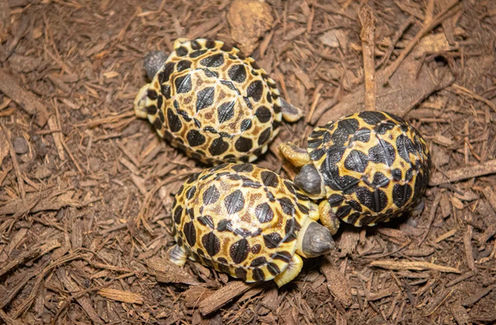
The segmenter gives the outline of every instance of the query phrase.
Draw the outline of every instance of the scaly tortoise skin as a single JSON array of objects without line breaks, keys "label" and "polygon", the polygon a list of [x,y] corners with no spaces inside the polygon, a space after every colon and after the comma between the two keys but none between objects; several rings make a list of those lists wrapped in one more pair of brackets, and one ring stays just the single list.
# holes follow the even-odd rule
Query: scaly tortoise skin
[{"label": "scaly tortoise skin", "polygon": [[303,166],[300,172],[295,178],[295,183],[313,198],[328,198],[319,205],[321,220],[334,234],[337,230],[340,220],[358,227],[365,225],[372,226],[379,222],[386,222],[393,218],[398,217],[420,205],[428,184],[430,163],[430,153],[425,141],[417,130],[403,119],[393,114],[379,111],[366,111],[349,115],[315,129],[308,138],[306,153],[289,143],[280,146],[281,153],[296,166]]},{"label": "scaly tortoise skin", "polygon": [[182,266],[185,262],[187,257],[204,265],[248,282],[256,282],[274,280],[280,287],[291,280],[301,271],[302,261],[299,256],[312,257],[321,255],[329,251],[333,246],[333,241],[329,230],[314,220],[318,220],[318,207],[289,180],[285,180],[273,172],[249,163],[231,163],[213,167],[190,177],[183,185],[176,195],[172,208],[173,225],[172,230],[176,244],[170,252],[171,261]]},{"label": "scaly tortoise skin", "polygon": [[[174,51],[167,57],[162,52],[152,53],[145,60],[145,66],[152,65],[146,70],[152,81],[141,89],[137,95],[134,104],[136,115],[141,118],[147,118],[159,135],[169,141],[172,146],[182,149],[187,155],[208,165],[229,161],[254,161],[260,155],[267,151],[268,145],[277,134],[282,118],[288,121],[297,121],[301,116],[301,112],[281,98],[275,82],[251,57],[246,57],[236,48],[219,41],[203,39],[190,40],[179,39],[174,42]],[[152,67],[159,64],[160,68]],[[160,54],[158,59],[154,54]]]}]

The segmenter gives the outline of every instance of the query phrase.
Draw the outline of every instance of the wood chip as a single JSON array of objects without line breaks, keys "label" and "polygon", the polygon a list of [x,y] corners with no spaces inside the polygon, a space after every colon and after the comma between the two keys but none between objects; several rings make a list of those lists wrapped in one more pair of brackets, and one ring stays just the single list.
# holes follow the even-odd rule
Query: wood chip
[{"label": "wood chip", "polygon": [[98,289],[97,293],[104,297],[114,300],[133,304],[143,304],[143,297],[141,294],[128,291],[126,291],[115,289],[107,288],[103,288],[99,290]]},{"label": "wood chip", "polygon": [[48,113],[46,108],[37,98],[34,94],[25,90],[17,83],[15,79],[10,76],[7,72],[0,68],[0,91],[20,105],[23,110],[30,115],[35,117],[35,122],[39,127],[43,127],[46,123],[48,119]]},{"label": "wood chip", "polygon": [[[60,196],[68,190],[64,190],[54,191],[48,190],[37,193],[31,193],[26,195],[26,201],[34,203],[33,207],[29,211],[33,212],[37,212],[51,210],[57,211],[63,207],[70,206],[80,208],[95,201],[88,201],[82,202],[79,200],[75,200],[58,196]],[[0,216],[17,213],[20,211],[28,211],[26,208],[29,208],[22,199],[15,199],[0,207]]]},{"label": "wood chip", "polygon": [[199,308],[203,316],[209,315],[237,297],[246,292],[250,289],[256,286],[256,284],[248,284],[241,281],[235,281],[227,283],[227,285],[218,290],[200,303]]},{"label": "wood chip", "polygon": [[496,285],[491,285],[491,286],[481,289],[472,295],[462,300],[462,306],[466,307],[470,307],[476,303],[485,296],[489,294],[495,287],[496,289]]},{"label": "wood chip", "polygon": [[315,86],[312,80],[308,75],[308,74],[304,72],[301,68],[297,67],[293,67],[293,70],[296,77],[303,83],[304,87],[308,90],[315,88]]},{"label": "wood chip", "polygon": [[453,303],[451,307],[451,311],[458,325],[466,325],[471,324],[470,319],[465,309],[461,304],[459,300],[458,300]]},{"label": "wood chip", "polygon": [[9,1],[7,0],[0,0],[0,44],[7,40],[7,37],[10,31],[11,24],[10,17],[11,13],[10,10]]},{"label": "wood chip", "polygon": [[456,229],[453,229],[439,236],[435,239],[435,243],[438,243],[454,235],[457,231]]},{"label": "wood chip", "polygon": [[306,27],[301,27],[292,30],[286,34],[286,35],[283,39],[286,41],[290,41],[306,32]]},{"label": "wood chip", "polygon": [[149,267],[154,270],[157,278],[157,281],[165,283],[182,283],[192,285],[198,285],[199,281],[194,278],[181,267],[169,261],[167,258],[163,259],[159,257],[154,257],[146,261],[148,266]]},{"label": "wood chip", "polygon": [[346,277],[342,274],[338,268],[334,266],[332,262],[327,258],[326,262],[323,263],[320,268],[322,272],[326,278],[327,282],[327,286],[332,295],[336,297],[344,306],[351,306],[352,302],[351,286],[350,286]]}]

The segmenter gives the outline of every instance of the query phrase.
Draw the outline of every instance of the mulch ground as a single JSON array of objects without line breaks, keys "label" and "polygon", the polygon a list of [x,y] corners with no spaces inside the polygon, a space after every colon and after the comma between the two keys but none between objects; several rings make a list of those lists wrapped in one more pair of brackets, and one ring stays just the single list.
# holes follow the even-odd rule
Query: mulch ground
[{"label": "mulch ground", "polygon": [[[318,1],[310,0],[285,1],[173,0],[138,1],[132,0],[0,0],[0,324],[378,324],[486,324],[496,322],[496,129],[496,2],[489,0]],[[248,285],[189,261],[183,269],[168,263],[166,250],[174,244],[170,231],[172,197],[186,176],[204,168],[159,138],[147,121],[135,118],[132,103],[139,88],[146,83],[143,59],[148,50],[170,50],[177,37],[218,39],[238,46],[276,79],[284,97],[307,113],[298,123],[285,124],[268,152],[257,163],[292,178],[296,172],[278,155],[277,144],[288,139],[304,146],[313,127],[363,109],[381,109],[403,116],[419,129],[427,141],[433,157],[432,175],[422,214],[359,230],[343,224],[336,237],[337,249],[325,257],[307,260],[299,277],[279,290],[273,282]]]}]

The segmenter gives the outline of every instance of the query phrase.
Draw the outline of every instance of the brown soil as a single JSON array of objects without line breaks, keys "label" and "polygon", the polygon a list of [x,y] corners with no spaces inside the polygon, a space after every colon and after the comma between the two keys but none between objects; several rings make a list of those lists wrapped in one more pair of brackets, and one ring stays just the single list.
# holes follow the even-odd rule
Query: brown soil
[{"label": "brown soil", "polygon": [[[226,0],[139,1],[129,0],[0,0],[0,323],[11,324],[301,324],[484,324],[496,322],[496,162],[495,124],[496,116],[496,2],[491,0],[431,0],[360,1],[266,0],[266,5]],[[422,214],[363,229],[343,225],[336,237],[337,249],[329,256],[308,260],[298,278],[279,290],[273,282],[250,286],[189,261],[183,269],[170,264],[165,256],[173,241],[169,229],[173,196],[186,175],[204,168],[158,138],[148,122],[134,117],[133,101],[138,90],[146,81],[142,65],[145,52],[156,49],[170,51],[177,37],[205,37],[236,44],[254,58],[276,80],[284,97],[307,113],[298,123],[286,124],[269,151],[257,163],[292,178],[295,171],[278,156],[277,144],[290,139],[302,145],[314,126],[362,109],[383,109],[403,116],[421,130],[433,154],[433,171]],[[248,3],[255,11],[235,7]]]}]

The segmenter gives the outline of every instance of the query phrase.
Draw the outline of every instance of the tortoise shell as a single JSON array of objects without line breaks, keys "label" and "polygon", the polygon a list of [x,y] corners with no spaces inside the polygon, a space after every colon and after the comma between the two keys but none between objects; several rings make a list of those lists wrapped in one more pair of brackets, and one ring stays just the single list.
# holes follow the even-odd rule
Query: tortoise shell
[{"label": "tortoise shell", "polygon": [[253,161],[267,150],[268,144],[276,136],[282,117],[281,109],[283,105],[275,81],[250,57],[245,57],[237,48],[229,46],[220,41],[213,41],[205,39],[198,39],[190,41],[176,41],[174,50],[150,83],[142,88],[135,101],[135,113],[141,117],[147,117],[160,136],[169,141],[171,145],[185,151],[188,156],[207,164],[212,164],[229,161]]},{"label": "tortoise shell", "polygon": [[430,161],[430,155],[425,141],[414,127],[401,118],[390,113],[375,111],[366,111],[346,116],[338,120],[316,128],[309,137],[307,150],[313,163],[322,176],[327,199],[335,216],[347,223],[357,226],[367,225],[372,226],[378,222],[387,221],[392,218],[397,217],[419,204],[428,184]]},{"label": "tortoise shell", "polygon": [[186,181],[176,195],[172,208],[173,222],[173,234],[177,244],[185,249],[189,258],[202,264],[248,282],[269,281],[285,270],[295,253],[299,232],[311,209],[316,212],[316,205],[310,201],[308,197],[300,192],[291,181],[282,178],[274,172],[249,163],[230,163],[213,167],[191,177]]}]

